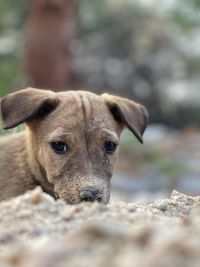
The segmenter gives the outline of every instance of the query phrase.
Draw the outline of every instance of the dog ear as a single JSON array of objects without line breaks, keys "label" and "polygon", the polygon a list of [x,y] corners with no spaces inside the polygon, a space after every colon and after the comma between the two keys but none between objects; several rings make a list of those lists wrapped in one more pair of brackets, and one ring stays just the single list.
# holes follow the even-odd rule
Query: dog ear
[{"label": "dog ear", "polygon": [[137,138],[143,144],[143,140],[142,136],[146,128],[148,121],[148,113],[146,109],[141,105],[133,101],[131,101],[125,98],[120,97],[107,94],[102,94],[103,99],[116,121],[125,125]]},{"label": "dog ear", "polygon": [[38,116],[43,116],[54,109],[58,105],[59,101],[58,97],[56,95],[53,91],[42,90],[31,88],[26,88],[28,89],[23,89],[19,91],[8,95],[1,99],[1,113],[4,126],[4,129],[8,129],[13,128],[18,125],[24,122],[30,121]]}]

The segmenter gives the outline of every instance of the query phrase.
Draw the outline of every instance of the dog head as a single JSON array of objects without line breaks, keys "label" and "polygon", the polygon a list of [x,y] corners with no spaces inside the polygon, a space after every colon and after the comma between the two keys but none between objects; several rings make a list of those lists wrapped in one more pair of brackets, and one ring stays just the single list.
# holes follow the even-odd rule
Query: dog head
[{"label": "dog head", "polygon": [[70,91],[55,93],[50,91],[28,88],[4,97],[1,101],[1,111],[5,129],[13,128],[21,123],[25,122],[27,126],[27,148],[31,161],[32,171],[39,183],[43,184],[47,183],[52,185],[54,192],[68,203],[78,203],[81,201],[92,201],[97,200],[104,203],[109,202],[110,192],[110,180],[112,176],[118,150],[120,135],[124,127],[128,127],[142,144],[142,136],[146,127],[148,115],[144,107],[134,102],[127,99],[107,94],[97,95],[93,93],[85,91]]}]

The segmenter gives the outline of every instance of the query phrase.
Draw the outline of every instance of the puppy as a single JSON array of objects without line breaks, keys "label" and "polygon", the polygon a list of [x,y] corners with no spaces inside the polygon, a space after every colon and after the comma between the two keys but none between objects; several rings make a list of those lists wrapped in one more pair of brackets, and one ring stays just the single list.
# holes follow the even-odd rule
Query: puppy
[{"label": "puppy", "polygon": [[87,91],[70,91],[54,93],[53,91],[42,90],[31,88],[27,88],[8,95],[1,99],[1,111],[4,129],[10,129],[22,123],[26,123],[26,130],[22,132],[4,137],[0,138],[0,200],[4,200],[21,194],[28,190],[40,185],[45,192],[63,199],[68,203],[73,204],[83,201],[97,201],[107,204],[110,197],[110,183],[118,151],[120,135],[125,126],[134,134],[142,144],[142,136],[147,124],[148,116],[146,109],[141,105],[133,101],[108,94],[97,95]]}]

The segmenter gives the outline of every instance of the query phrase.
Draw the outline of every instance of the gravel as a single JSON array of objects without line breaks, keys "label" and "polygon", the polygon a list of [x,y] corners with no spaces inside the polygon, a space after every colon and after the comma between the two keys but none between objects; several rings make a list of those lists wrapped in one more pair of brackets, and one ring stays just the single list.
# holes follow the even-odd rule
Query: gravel
[{"label": "gravel", "polygon": [[50,196],[46,194],[39,187],[18,197],[0,203],[0,267],[7,267],[15,266],[26,267],[91,267],[116,267],[120,266],[127,267],[169,267],[174,266],[179,267],[199,267],[200,261],[200,197],[192,197],[173,191],[169,199],[163,199],[148,203],[138,203],[112,202],[106,206],[96,203],[83,203],[73,206],[67,205],[61,200],[56,201]]}]

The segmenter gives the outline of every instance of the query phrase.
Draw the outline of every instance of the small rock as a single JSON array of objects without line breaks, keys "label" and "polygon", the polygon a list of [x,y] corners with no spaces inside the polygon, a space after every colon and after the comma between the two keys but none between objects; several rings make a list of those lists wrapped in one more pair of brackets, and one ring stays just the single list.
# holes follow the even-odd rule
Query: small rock
[{"label": "small rock", "polygon": [[135,212],[136,210],[136,206],[134,204],[130,203],[128,203],[127,206],[127,210],[130,212]]},{"label": "small rock", "polygon": [[37,205],[38,204],[42,201],[43,197],[42,193],[44,192],[42,191],[41,187],[38,187],[32,191],[30,197],[30,199],[32,203],[33,204]]},{"label": "small rock", "polygon": [[158,208],[162,211],[166,211],[168,208],[169,207],[168,202],[167,200],[163,200],[158,206]]}]

